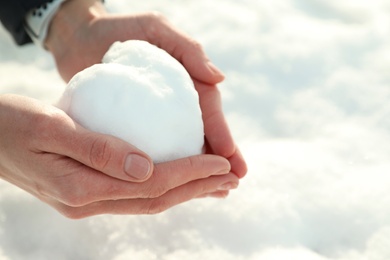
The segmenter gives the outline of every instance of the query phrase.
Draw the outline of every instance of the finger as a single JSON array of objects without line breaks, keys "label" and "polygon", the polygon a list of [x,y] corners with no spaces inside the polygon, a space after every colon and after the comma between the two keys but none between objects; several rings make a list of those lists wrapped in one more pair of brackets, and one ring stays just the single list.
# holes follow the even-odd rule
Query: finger
[{"label": "finger", "polygon": [[200,105],[202,110],[202,116],[204,124],[204,128],[206,137],[206,146],[211,152],[224,157],[228,159],[231,165],[233,172],[240,178],[244,177],[247,171],[247,167],[244,159],[241,153],[235,144],[224,116],[222,109],[220,93],[216,87],[212,88],[205,86],[205,84],[195,80],[195,87],[199,94]]},{"label": "finger", "polygon": [[117,138],[110,136],[89,132],[82,134],[75,134],[75,142],[68,147],[71,156],[84,164],[108,175],[119,179],[138,182],[147,180],[151,176],[153,169],[153,162],[149,156],[135,147]]},{"label": "finger", "polygon": [[225,198],[229,195],[229,191],[217,191],[213,192],[204,194],[202,194],[196,198],[207,198],[211,197],[213,198],[217,198],[222,199],[220,198]]},{"label": "finger", "polygon": [[144,184],[151,192],[146,191],[147,197],[151,198],[160,196],[169,190],[173,189],[195,180],[208,178],[213,175],[223,175],[227,174],[231,171],[231,167],[229,161],[222,157],[214,155],[197,155],[165,163],[157,164],[152,178],[145,183]]},{"label": "finger", "polygon": [[46,141],[46,152],[56,153],[60,155],[64,155],[74,159],[98,171],[115,178],[123,180],[137,182],[144,181],[150,177],[153,171],[153,163],[149,156],[140,150],[126,142],[115,137],[89,131],[74,122],[69,118],[63,120],[57,120],[57,126],[51,138]]},{"label": "finger", "polygon": [[209,145],[212,150],[215,154],[220,155],[227,158],[233,155],[235,151],[235,145],[223,113],[222,108],[221,101],[221,97],[219,91],[216,87],[210,87],[205,84],[195,80],[195,87],[199,94],[199,99],[200,105],[202,112],[202,117],[204,124],[204,128],[206,137]]},{"label": "finger", "polygon": [[150,13],[148,22],[144,27],[147,36],[147,40],[152,43],[165,50],[183,64],[191,76],[197,80],[211,84],[215,84],[222,81],[224,77],[223,73],[214,65],[211,62],[205,53],[201,45],[190,37],[172,26],[163,16],[157,13]]},{"label": "finger", "polygon": [[[80,207],[95,202],[106,200],[131,199],[138,198],[153,198],[161,196],[170,190],[195,180],[204,179],[213,175],[226,175],[230,170],[230,165],[226,158],[213,155],[202,155],[185,158],[175,161],[156,165],[154,173],[147,181],[140,183],[130,182],[119,180],[95,170],[69,158],[64,158],[54,154],[47,153],[41,156],[46,156],[46,160],[53,164],[52,173],[48,173],[44,183],[40,183],[40,194],[34,194],[42,200],[49,200],[53,199],[69,206],[76,207]],[[62,172],[59,176],[58,172]]]},{"label": "finger", "polygon": [[53,202],[48,202],[61,213],[66,216],[73,219],[78,219],[101,214],[155,214],[160,213],[174,206],[198,197],[202,194],[211,193],[227,183],[231,183],[237,186],[238,184],[238,178],[233,174],[230,174],[222,176],[214,176],[206,179],[202,179],[194,181],[171,190],[158,198],[144,199],[127,199],[107,201],[101,201],[89,204],[82,207],[71,207]]},{"label": "finger", "polygon": [[[146,181],[142,183],[136,183],[132,184],[121,182],[116,182],[116,183],[104,181],[100,182],[100,185],[94,189],[100,191],[98,192],[91,191],[90,195],[95,196],[94,201],[113,199],[144,198],[155,198],[164,194],[170,190],[196,180],[208,178],[213,175],[224,175],[230,172],[230,164],[227,159],[219,156],[211,155],[198,155],[155,165],[153,175]],[[92,185],[92,183],[86,185]]]},{"label": "finger", "polygon": [[229,161],[231,165],[231,172],[235,173],[238,178],[243,178],[246,174],[248,170],[247,165],[242,154],[238,148],[236,146],[236,149],[233,155],[228,158]]}]

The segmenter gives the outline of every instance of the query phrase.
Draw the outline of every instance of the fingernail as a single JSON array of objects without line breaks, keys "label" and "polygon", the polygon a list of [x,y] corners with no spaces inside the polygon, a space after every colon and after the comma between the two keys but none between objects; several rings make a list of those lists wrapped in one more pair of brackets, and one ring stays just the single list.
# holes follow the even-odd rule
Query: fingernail
[{"label": "fingernail", "polygon": [[220,186],[219,186],[218,190],[223,191],[225,191],[235,189],[238,187],[238,183],[230,182],[223,184]]},{"label": "fingernail", "polygon": [[129,154],[126,159],[125,162],[124,171],[125,169],[126,174],[133,178],[140,180],[145,179],[148,175],[151,167],[149,162],[150,161],[145,158],[137,154]]},{"label": "fingernail", "polygon": [[207,63],[208,68],[214,73],[212,74],[214,74],[218,76],[224,77],[224,75],[214,64],[209,61]]},{"label": "fingernail", "polygon": [[213,175],[221,175],[228,174],[230,171],[230,169],[224,169],[219,171],[218,171]]}]

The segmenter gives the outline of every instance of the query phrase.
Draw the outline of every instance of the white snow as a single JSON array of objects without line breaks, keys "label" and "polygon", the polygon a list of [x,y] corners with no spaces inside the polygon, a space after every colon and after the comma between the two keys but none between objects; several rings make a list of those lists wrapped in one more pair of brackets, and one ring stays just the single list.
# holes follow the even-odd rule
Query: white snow
[{"label": "white snow", "polygon": [[90,130],[119,137],[150,155],[154,162],[164,162],[202,153],[204,139],[203,124],[198,95],[189,74],[179,62],[161,49],[144,41],[130,41],[114,43],[103,58],[103,63],[92,66],[78,73],[72,78],[58,103],[58,107],[62,109],[78,123]]},{"label": "white snow", "polygon": [[[238,188],[225,200],[204,199],[192,201],[155,216],[100,216],[78,221],[68,220],[26,193],[4,182],[0,182],[0,259],[162,259],[291,260],[385,260],[390,259],[390,110],[390,36],[390,3],[386,0],[359,1],[313,0],[229,0],[169,1],[146,0],[134,2],[119,0],[105,3],[111,10],[122,13],[152,10],[158,10],[167,16],[171,22],[200,41],[213,62],[225,72],[226,80],[220,86],[227,118],[237,142],[248,162],[249,172]],[[15,48],[7,35],[1,30],[0,47],[0,93],[10,92],[28,95],[50,102],[60,96],[65,86],[56,74],[52,60],[39,49],[31,47],[21,49]]]}]

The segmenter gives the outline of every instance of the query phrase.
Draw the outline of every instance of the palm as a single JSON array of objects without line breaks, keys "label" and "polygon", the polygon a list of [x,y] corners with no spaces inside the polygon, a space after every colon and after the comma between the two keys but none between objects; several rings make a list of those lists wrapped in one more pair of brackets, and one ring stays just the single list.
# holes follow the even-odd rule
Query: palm
[{"label": "palm", "polygon": [[186,35],[173,28],[164,18],[157,14],[153,13],[124,16],[109,16],[102,19],[98,19],[85,28],[76,30],[77,48],[69,48],[63,51],[62,55],[55,55],[58,69],[65,81],[69,81],[73,75],[87,67],[100,62],[104,54],[112,43],[116,41],[123,41],[132,39],[141,40],[145,40],[165,50],[182,63],[193,79],[200,98],[200,102],[205,128],[206,140],[208,144],[208,152],[228,158],[232,165],[232,170],[238,177],[243,177],[246,172],[246,165],[235,145],[232,138],[222,112],[220,93],[214,85],[223,80],[223,76],[209,61],[199,44]]}]

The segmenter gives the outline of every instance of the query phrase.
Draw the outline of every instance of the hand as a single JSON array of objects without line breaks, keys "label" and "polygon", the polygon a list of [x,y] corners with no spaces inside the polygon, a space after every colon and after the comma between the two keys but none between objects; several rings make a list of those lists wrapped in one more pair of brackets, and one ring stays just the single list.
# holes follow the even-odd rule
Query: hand
[{"label": "hand", "polygon": [[200,104],[203,116],[206,137],[209,147],[208,152],[222,156],[228,159],[231,165],[231,169],[240,179],[246,174],[247,170],[245,162],[234,142],[222,112],[220,93],[215,85],[224,79],[222,73],[209,61],[200,44],[175,28],[163,17],[156,13],[151,13],[132,15],[117,15],[107,14],[101,2],[96,0],[87,0],[83,1],[69,1],[65,2],[53,20],[46,43],[47,47],[52,53],[56,61],[58,69],[65,81],[69,81],[72,76],[83,69],[97,63],[100,63],[103,56],[114,41],[125,41],[131,39],[145,40],[165,50],[183,64],[193,79],[200,98]]},{"label": "hand", "polygon": [[[50,205],[68,218],[81,218],[104,213],[117,214],[154,214],[188,200],[210,194],[218,196],[227,196],[228,190],[238,186],[238,178],[230,172],[230,164],[225,158],[213,155],[200,155],[153,166],[149,157],[134,147],[114,137],[91,132],[78,125],[61,110],[29,98],[12,95],[1,95],[0,100],[0,177],[25,190]],[[126,162],[127,155],[136,155],[135,159]]]}]

